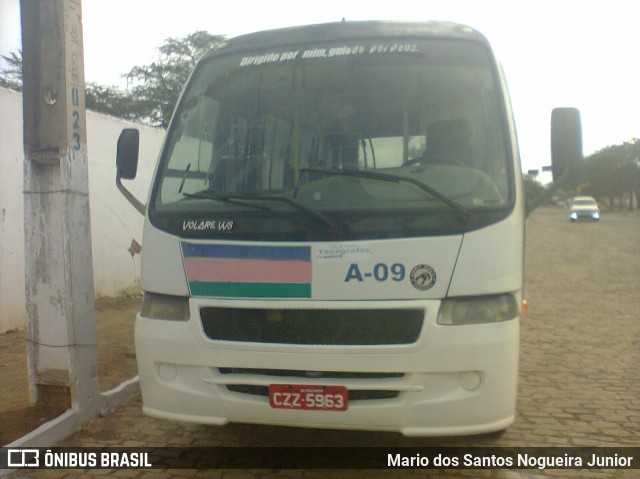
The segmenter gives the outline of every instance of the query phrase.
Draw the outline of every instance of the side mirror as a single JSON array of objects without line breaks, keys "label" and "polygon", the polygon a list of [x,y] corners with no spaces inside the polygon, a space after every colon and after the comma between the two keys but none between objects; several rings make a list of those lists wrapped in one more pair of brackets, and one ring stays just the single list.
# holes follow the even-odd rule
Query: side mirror
[{"label": "side mirror", "polygon": [[117,147],[116,163],[117,167],[117,174],[118,178],[130,180],[135,179],[137,171],[139,150],[139,131],[136,129],[123,129],[118,140]]},{"label": "side mirror", "polygon": [[578,168],[583,158],[582,145],[582,138],[580,112],[575,108],[556,108],[552,111],[551,122],[551,152],[553,179],[554,182],[559,182],[574,179],[577,173]]},{"label": "side mirror", "polygon": [[139,131],[136,129],[123,129],[118,140],[117,146],[116,161],[117,170],[116,177],[116,185],[123,195],[137,211],[144,215],[146,211],[146,206],[140,201],[122,184],[121,179],[125,179],[130,180],[135,179],[137,172],[139,149]]},{"label": "side mirror", "polygon": [[553,182],[540,194],[532,200],[526,202],[525,207],[526,216],[550,198],[559,188],[576,179],[580,164],[583,158],[582,147],[582,133],[580,113],[576,108],[563,108],[554,108],[551,117],[551,153]]}]

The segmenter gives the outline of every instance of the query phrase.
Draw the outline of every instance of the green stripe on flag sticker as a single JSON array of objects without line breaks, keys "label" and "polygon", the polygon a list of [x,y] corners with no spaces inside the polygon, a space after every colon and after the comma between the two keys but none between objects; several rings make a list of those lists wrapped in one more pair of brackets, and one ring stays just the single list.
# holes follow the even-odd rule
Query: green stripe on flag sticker
[{"label": "green stripe on flag sticker", "polygon": [[301,283],[248,283],[226,282],[190,282],[189,285],[192,296],[229,297],[273,298],[311,298],[311,284]]}]

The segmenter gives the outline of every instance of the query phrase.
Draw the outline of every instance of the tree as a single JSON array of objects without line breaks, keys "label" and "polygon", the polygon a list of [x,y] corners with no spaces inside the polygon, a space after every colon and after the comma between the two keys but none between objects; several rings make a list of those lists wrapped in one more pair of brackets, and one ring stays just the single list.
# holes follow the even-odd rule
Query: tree
[{"label": "tree", "polygon": [[536,198],[540,196],[545,190],[545,187],[538,181],[536,179],[534,175],[526,174],[523,177],[523,181],[525,196],[526,203],[529,204]]},{"label": "tree", "polygon": [[610,206],[615,204],[617,198],[621,207],[625,197],[629,197],[629,208],[633,210],[633,200],[634,194],[639,200],[640,180],[640,146],[635,139],[620,145],[609,146],[588,157],[585,162],[584,175],[586,183],[585,192],[589,193],[598,198],[607,198]]},{"label": "tree", "polygon": [[[88,109],[123,118],[132,120],[136,119],[140,116],[139,109],[136,104],[131,102],[128,93],[116,87],[107,87],[94,83],[87,83],[85,86],[86,106]],[[22,90],[23,74],[23,66],[22,51],[11,52],[9,56],[2,55],[2,57],[9,66],[0,72],[0,86],[6,87],[16,90]]]},{"label": "tree", "polygon": [[[135,66],[126,76],[132,85],[124,90],[114,86],[108,87],[90,82],[85,85],[86,105],[88,109],[123,118],[163,127],[167,126],[181,90],[200,57],[211,49],[225,41],[225,36],[213,35],[203,31],[199,31],[182,38],[170,38],[159,48],[160,58],[149,65]],[[0,86],[22,90],[22,52],[13,52],[8,56],[2,56],[9,67],[0,70]]]},{"label": "tree", "polygon": [[130,88],[131,98],[138,108],[137,119],[158,126],[167,127],[172,113],[182,88],[199,59],[208,51],[224,42],[227,37],[219,35],[213,35],[203,31],[199,31],[180,39],[169,38],[164,45],[159,48],[160,52],[159,60],[148,65],[134,67],[127,76],[128,80],[133,84]]},{"label": "tree", "polygon": [[85,84],[85,100],[87,109],[129,120],[137,120],[142,113],[138,105],[132,101],[128,92],[122,90],[117,87],[108,87],[92,82]]},{"label": "tree", "polygon": [[1,55],[8,66],[7,68],[3,68],[0,72],[0,86],[10,88],[16,90],[22,90],[22,51],[20,50],[17,52],[11,52],[9,56]]}]

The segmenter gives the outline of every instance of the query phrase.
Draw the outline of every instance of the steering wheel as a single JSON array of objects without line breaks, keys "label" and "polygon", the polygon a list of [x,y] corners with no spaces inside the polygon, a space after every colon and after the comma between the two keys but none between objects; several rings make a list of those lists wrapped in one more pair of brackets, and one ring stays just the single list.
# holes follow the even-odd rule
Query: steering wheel
[{"label": "steering wheel", "polygon": [[469,166],[464,162],[458,158],[450,157],[445,159],[445,158],[439,156],[437,157],[431,157],[429,158],[419,157],[408,160],[403,166],[410,166],[416,164],[424,164],[422,165],[431,164],[446,165],[451,164],[465,167]]}]

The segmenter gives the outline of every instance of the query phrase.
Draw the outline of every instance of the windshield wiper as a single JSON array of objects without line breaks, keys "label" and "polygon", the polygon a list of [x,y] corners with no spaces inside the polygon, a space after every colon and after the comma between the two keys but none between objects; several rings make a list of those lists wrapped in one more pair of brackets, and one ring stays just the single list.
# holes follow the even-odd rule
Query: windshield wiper
[{"label": "windshield wiper", "polygon": [[333,231],[337,231],[340,229],[334,220],[322,213],[306,206],[288,197],[276,196],[263,196],[249,195],[227,194],[219,194],[209,190],[205,190],[200,192],[191,194],[181,193],[187,197],[208,199],[247,206],[269,211],[272,209],[266,207],[248,203],[245,201],[257,201],[259,202],[272,201],[284,203],[302,212],[307,216],[324,225]]},{"label": "windshield wiper", "polygon": [[299,168],[301,172],[317,173],[325,175],[346,176],[384,181],[396,183],[404,182],[412,184],[434,197],[450,208],[467,224],[470,219],[470,212],[466,207],[449,198],[423,182],[410,177],[385,173],[375,172],[368,170],[343,169],[337,170],[309,168]]},{"label": "windshield wiper", "polygon": [[244,206],[258,209],[266,211],[271,211],[271,209],[267,207],[247,203],[243,201],[236,201],[236,198],[232,198],[222,195],[217,195],[212,192],[206,190],[201,192],[195,193],[187,193],[181,192],[185,197],[190,198],[206,199]]}]

